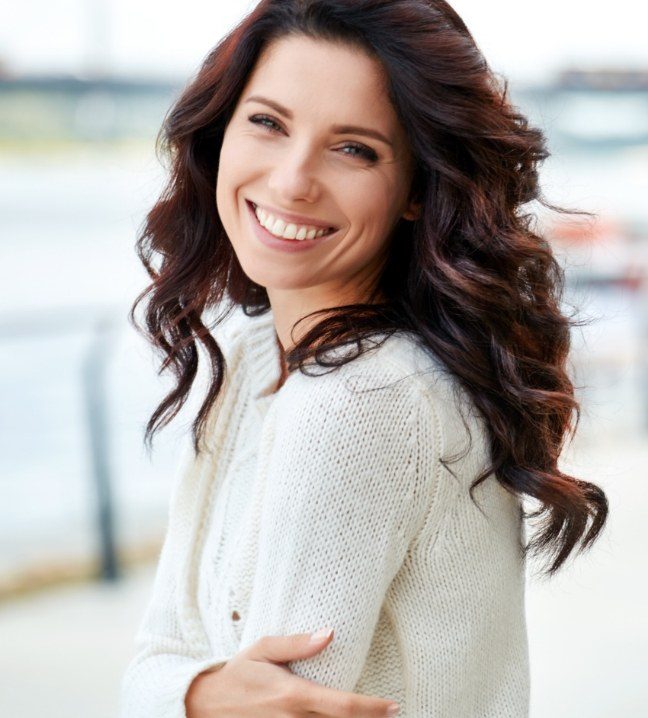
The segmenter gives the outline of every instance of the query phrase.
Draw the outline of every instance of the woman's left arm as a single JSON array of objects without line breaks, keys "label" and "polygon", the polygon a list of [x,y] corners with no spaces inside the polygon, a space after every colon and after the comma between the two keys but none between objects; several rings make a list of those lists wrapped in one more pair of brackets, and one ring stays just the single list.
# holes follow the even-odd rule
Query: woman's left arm
[{"label": "woman's left arm", "polygon": [[246,648],[264,635],[287,635],[329,626],[335,630],[333,642],[320,655],[286,664],[294,674],[340,690],[352,691],[360,676],[388,587],[401,565],[410,544],[425,522],[435,489],[438,424],[431,398],[409,379],[388,370],[373,378],[371,389],[358,388],[332,374],[315,377],[296,376],[277,399],[274,431],[259,458],[265,481],[258,558],[249,608],[244,620],[240,649]]}]

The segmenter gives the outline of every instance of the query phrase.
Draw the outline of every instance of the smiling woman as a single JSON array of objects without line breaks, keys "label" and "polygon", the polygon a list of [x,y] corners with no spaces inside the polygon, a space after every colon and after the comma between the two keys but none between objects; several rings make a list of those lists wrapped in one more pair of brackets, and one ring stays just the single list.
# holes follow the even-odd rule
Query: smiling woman
[{"label": "smiling woman", "polygon": [[[193,425],[193,443],[172,498],[168,528],[151,599],[137,636],[138,651],[124,675],[122,718],[214,718],[313,715],[362,718],[380,716],[395,699],[403,716],[526,718],[529,706],[529,668],[524,603],[526,554],[552,550],[551,575],[574,549],[590,546],[606,523],[607,499],[599,487],[560,472],[558,459],[579,408],[567,370],[571,320],[561,313],[562,270],[523,206],[534,199],[559,212],[541,197],[537,165],[548,156],[543,134],[511,105],[460,17],[444,0],[263,0],[211,52],[167,117],[161,137],[172,161],[170,183],[148,215],[137,249],[153,281],[132,306],[149,296],[145,329],[179,380],[148,421],[146,441],[180,410],[197,375],[199,341],[206,350],[213,381]],[[524,519],[545,515],[532,542],[524,541]],[[330,625],[336,637],[309,643],[309,632]],[[523,511],[524,496],[542,504],[533,514]]]}]

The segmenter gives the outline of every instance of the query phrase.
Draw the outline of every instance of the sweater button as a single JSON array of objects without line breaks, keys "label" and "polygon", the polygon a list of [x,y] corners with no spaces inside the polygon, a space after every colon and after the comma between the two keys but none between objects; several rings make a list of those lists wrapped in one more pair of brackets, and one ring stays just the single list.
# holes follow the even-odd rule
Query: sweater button
[{"label": "sweater button", "polygon": [[238,612],[237,611],[233,611],[231,616],[232,620],[237,621],[240,619],[240,616]]}]

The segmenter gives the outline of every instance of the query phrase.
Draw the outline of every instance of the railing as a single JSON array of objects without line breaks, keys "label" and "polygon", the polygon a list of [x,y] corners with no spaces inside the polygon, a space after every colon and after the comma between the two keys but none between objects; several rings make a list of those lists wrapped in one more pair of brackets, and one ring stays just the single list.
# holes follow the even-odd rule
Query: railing
[{"label": "railing", "polygon": [[0,317],[0,341],[11,339],[46,336],[50,334],[58,337],[69,333],[91,332],[91,340],[85,355],[79,380],[84,401],[88,444],[90,448],[92,481],[94,485],[96,526],[100,549],[100,575],[103,580],[116,581],[120,576],[115,536],[115,504],[113,490],[114,484],[110,460],[110,423],[108,419],[108,392],[107,371],[115,344],[114,339],[124,321],[123,307],[108,306],[103,307],[79,307],[22,312],[6,317]]}]

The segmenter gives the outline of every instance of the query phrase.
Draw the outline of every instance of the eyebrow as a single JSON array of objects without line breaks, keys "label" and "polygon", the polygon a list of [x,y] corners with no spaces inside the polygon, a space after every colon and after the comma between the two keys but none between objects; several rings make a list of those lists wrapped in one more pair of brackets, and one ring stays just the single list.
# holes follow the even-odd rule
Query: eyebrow
[{"label": "eyebrow", "polygon": [[[362,135],[376,139],[386,144],[390,147],[393,147],[392,143],[381,133],[376,130],[359,126],[351,125],[332,125],[331,130],[337,134],[355,134]],[[247,98],[245,102],[258,102],[269,106],[288,119],[293,119],[293,113],[288,109],[278,103],[277,102],[261,96],[256,95]]]}]

